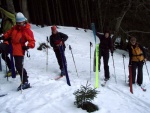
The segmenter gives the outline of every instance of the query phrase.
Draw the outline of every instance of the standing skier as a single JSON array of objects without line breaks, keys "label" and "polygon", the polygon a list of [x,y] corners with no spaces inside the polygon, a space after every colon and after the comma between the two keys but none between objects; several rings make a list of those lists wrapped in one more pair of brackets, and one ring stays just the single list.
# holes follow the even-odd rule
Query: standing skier
[{"label": "standing skier", "polygon": [[[28,78],[27,73],[23,66],[24,57],[25,51],[29,49],[30,48],[34,48],[35,44],[35,42],[34,38],[33,33],[30,29],[30,25],[31,24],[27,23],[27,20],[22,13],[20,13],[20,12],[16,14],[16,25],[10,29],[10,30],[5,33],[4,33],[3,37],[0,38],[4,40],[9,40],[11,42],[12,46],[13,55],[15,60],[15,66],[20,76],[22,84],[17,88],[18,91],[22,89],[26,89],[30,87],[30,84],[28,82]],[[27,42],[28,42],[26,46],[25,43]]]},{"label": "standing skier", "polygon": [[[52,26],[51,28],[52,34],[50,37],[50,44],[53,48],[54,51],[59,65],[61,72],[61,76],[65,75],[65,69],[64,69],[62,60],[61,55],[59,48],[59,46],[63,46],[63,49],[65,53],[65,49],[66,47],[64,42],[68,39],[68,36],[65,34],[57,31],[57,30],[56,26]],[[65,59],[66,61],[66,58]]]},{"label": "standing skier", "polygon": [[130,61],[129,60],[129,65],[132,65],[132,84],[135,84],[136,73],[136,69],[138,69],[137,79],[137,83],[140,87],[143,82],[143,65],[146,60],[146,54],[143,48],[140,44],[136,42],[136,38],[132,36],[130,40],[130,44],[128,46]]},{"label": "standing skier", "polygon": [[[6,10],[5,9],[5,8],[0,7],[0,11],[2,15],[2,17],[1,28],[0,33],[4,33],[11,29],[13,25],[14,26],[16,23],[15,14],[11,13]],[[9,52],[9,45],[8,41],[4,41],[3,43],[0,43],[0,53],[2,53],[2,58],[6,63],[7,67],[8,65],[9,70],[10,71],[8,71],[6,76],[10,76],[11,74],[11,64],[10,60],[8,56]]]},{"label": "standing skier", "polygon": [[104,70],[105,80],[104,78],[105,81],[109,80],[110,76],[108,63],[109,59],[109,49],[111,52],[111,56],[113,56],[113,47],[112,40],[110,36],[110,32],[109,31],[105,31],[104,34],[105,35],[102,35],[98,33],[96,33],[96,34],[100,40],[99,51],[99,56],[100,54],[99,59],[100,62],[101,56],[103,56]]}]

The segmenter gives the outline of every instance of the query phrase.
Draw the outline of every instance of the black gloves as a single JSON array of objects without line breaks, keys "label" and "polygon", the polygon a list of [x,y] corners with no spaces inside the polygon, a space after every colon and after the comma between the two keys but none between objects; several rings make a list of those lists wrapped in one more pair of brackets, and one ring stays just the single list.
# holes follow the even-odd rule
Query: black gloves
[{"label": "black gloves", "polygon": [[22,46],[23,51],[24,50],[28,50],[30,48],[27,46]]}]

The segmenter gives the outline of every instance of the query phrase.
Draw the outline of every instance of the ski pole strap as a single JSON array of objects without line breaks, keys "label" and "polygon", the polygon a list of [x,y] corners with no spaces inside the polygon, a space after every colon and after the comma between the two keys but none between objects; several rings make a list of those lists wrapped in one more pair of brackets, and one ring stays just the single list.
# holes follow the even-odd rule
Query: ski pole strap
[{"label": "ski pole strap", "polygon": [[27,52],[27,56],[29,59],[30,55],[29,51],[27,51]]}]

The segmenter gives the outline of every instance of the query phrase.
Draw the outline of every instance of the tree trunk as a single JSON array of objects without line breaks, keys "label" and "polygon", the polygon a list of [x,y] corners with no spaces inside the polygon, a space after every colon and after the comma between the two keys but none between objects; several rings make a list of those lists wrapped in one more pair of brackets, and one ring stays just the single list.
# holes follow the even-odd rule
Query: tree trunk
[{"label": "tree trunk", "polygon": [[120,15],[117,19],[116,25],[115,28],[115,32],[113,37],[113,41],[114,43],[116,39],[119,34],[118,35],[119,31],[120,28],[121,24],[121,23],[127,12],[130,8],[131,6],[131,0],[129,0],[128,6],[125,5],[123,10]]},{"label": "tree trunk", "polygon": [[15,14],[15,10],[13,2],[13,0],[6,0],[7,7],[8,11],[14,14]]},{"label": "tree trunk", "polygon": [[21,4],[21,8],[22,12],[28,20],[29,22],[30,20],[27,4],[27,0],[20,0]]},{"label": "tree trunk", "polygon": [[61,4],[61,0],[58,2],[58,6],[60,15],[60,19],[61,23],[60,21],[61,25],[64,25],[63,15],[61,6],[60,2]]}]

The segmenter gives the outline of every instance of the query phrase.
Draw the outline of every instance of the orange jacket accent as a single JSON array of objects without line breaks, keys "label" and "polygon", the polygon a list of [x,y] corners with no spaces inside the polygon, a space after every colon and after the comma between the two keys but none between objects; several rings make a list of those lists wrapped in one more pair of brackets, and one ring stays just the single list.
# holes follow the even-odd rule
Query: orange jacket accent
[{"label": "orange jacket accent", "polygon": [[26,26],[20,26],[16,25],[9,30],[4,34],[4,39],[6,39],[6,40],[10,38],[11,38],[12,48],[13,52],[13,56],[24,56],[25,52],[26,51],[22,50],[22,47],[25,46],[25,43],[28,42],[27,45],[29,48],[34,48],[35,46],[35,42],[34,38],[33,33],[30,29],[30,24],[28,23],[26,24],[24,25]]}]

